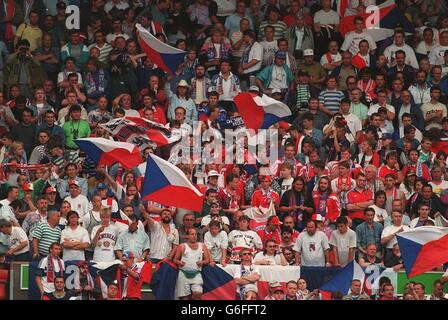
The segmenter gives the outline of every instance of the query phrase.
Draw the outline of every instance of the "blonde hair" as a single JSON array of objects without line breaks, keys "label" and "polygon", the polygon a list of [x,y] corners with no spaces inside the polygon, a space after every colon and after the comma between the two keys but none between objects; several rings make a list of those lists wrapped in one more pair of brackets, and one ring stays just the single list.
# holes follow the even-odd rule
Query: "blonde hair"
[{"label": "blonde hair", "polygon": [[100,217],[104,216],[108,216],[111,217],[112,211],[111,213],[111,208],[109,207],[102,206],[100,209]]}]

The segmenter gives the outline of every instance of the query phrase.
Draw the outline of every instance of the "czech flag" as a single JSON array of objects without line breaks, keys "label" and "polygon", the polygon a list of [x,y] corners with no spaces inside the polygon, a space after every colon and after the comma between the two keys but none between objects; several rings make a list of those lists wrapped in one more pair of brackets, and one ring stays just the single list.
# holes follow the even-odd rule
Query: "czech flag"
[{"label": "czech flag", "polygon": [[181,135],[175,135],[168,129],[160,124],[143,118],[131,117],[127,116],[125,119],[129,120],[144,129],[147,137],[159,147],[179,141],[181,139]]},{"label": "czech flag", "polygon": [[125,169],[130,169],[137,166],[142,163],[141,153],[135,145],[124,142],[118,142],[102,138],[83,138],[75,140],[75,143],[98,165],[104,164],[109,166],[118,161]]},{"label": "czech flag", "polygon": [[405,231],[396,235],[403,260],[404,265],[408,278],[427,272],[447,262],[448,262],[448,228],[444,228],[429,226],[424,226]]},{"label": "czech flag", "polygon": [[179,168],[168,162],[153,154],[149,154],[146,169],[142,192],[143,199],[153,201],[166,206],[172,206],[199,212],[202,210],[203,196],[193,185]]},{"label": "czech flag", "polygon": [[360,280],[362,285],[364,284],[365,274],[363,270],[360,265],[356,261],[352,261],[333,275],[327,282],[320,287],[321,292],[324,300],[331,299],[331,293],[338,291],[345,295],[349,293],[352,280]]},{"label": "czech flag", "polygon": [[255,130],[262,129],[267,129],[272,125],[278,122],[284,118],[292,115],[292,114],[288,106],[282,102],[269,97],[266,94],[261,97],[247,92],[238,95],[233,99],[239,112],[245,124],[246,128]]},{"label": "czech flag", "polygon": [[236,294],[236,283],[233,277],[228,273],[222,269],[218,266],[211,267],[207,265],[203,267],[201,272],[203,280],[203,291],[202,300],[235,300]]},{"label": "czech flag", "polygon": [[349,31],[354,31],[354,19],[356,16],[360,16],[364,18],[364,28],[373,38],[377,42],[383,40],[388,37],[393,35],[395,26],[399,23],[403,26],[405,33],[410,34],[414,34],[414,28],[404,14],[397,7],[394,0],[389,0],[379,5],[378,4],[379,12],[365,13],[357,15],[346,16],[341,21],[339,27],[339,31],[344,37]]},{"label": "czech flag", "polygon": [[172,76],[178,67],[184,60],[186,52],[171,46],[162,42],[153,36],[149,31],[144,28],[139,24],[135,24],[138,32],[138,39],[141,47],[151,61],[159,66],[163,70]]}]

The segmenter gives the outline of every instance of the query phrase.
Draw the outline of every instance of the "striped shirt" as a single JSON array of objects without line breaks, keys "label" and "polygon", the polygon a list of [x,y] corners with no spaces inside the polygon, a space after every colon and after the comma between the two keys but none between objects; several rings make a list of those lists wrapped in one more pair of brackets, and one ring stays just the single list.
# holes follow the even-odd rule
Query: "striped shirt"
[{"label": "striped shirt", "polygon": [[297,110],[301,110],[303,104],[308,104],[309,100],[311,96],[308,84],[297,84],[297,88],[296,86],[297,92],[297,97],[296,104]]},{"label": "striped shirt", "polygon": [[34,229],[32,237],[38,239],[38,251],[39,255],[44,256],[48,255],[50,246],[54,242],[60,243],[61,229],[57,226],[53,228],[49,225],[47,221],[43,221],[37,225],[38,226]]},{"label": "striped shirt", "polygon": [[274,27],[274,39],[277,40],[283,37],[285,32],[287,28],[286,24],[282,21],[278,21],[275,23],[269,23],[269,22],[265,20],[266,21],[261,22],[259,29],[259,41],[263,41],[266,40],[264,32],[264,28],[269,25],[273,27]]},{"label": "striped shirt", "polygon": [[340,105],[341,100],[345,97],[342,91],[336,90],[325,90],[320,93],[319,98],[319,102],[325,106],[328,109],[333,112],[338,112]]},{"label": "striped shirt", "polygon": [[100,55],[98,59],[99,61],[104,63],[108,63],[109,59],[109,55],[113,48],[110,44],[106,43],[100,48],[97,43],[94,43],[88,47],[89,52],[90,50],[90,49],[94,47],[98,49],[100,51]]}]

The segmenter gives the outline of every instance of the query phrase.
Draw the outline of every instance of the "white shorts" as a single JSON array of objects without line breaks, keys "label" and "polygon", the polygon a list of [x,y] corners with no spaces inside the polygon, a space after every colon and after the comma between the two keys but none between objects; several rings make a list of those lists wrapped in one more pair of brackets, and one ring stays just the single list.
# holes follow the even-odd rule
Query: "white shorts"
[{"label": "white shorts", "polygon": [[193,292],[202,293],[203,291],[203,281],[201,273],[199,273],[194,277],[190,279],[185,276],[183,272],[179,269],[178,277],[176,285],[177,297],[183,297],[191,295]]}]

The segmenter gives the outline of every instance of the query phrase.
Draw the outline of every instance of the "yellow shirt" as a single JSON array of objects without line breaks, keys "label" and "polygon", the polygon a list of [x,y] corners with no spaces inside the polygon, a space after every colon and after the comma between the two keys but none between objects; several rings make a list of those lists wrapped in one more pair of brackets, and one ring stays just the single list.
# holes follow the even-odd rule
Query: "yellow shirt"
[{"label": "yellow shirt", "polygon": [[22,23],[18,28],[15,35],[21,39],[25,39],[29,41],[30,45],[30,50],[31,52],[35,50],[39,47],[41,46],[42,32],[42,30],[38,27],[34,27],[28,24]]}]

